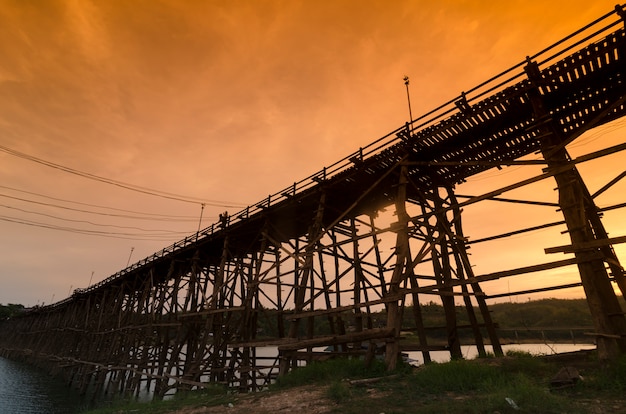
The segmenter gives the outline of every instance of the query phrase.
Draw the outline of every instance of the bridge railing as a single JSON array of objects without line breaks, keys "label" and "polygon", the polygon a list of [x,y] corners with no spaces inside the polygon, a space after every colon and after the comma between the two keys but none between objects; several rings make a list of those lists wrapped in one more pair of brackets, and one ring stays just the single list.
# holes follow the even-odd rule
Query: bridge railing
[{"label": "bridge railing", "polygon": [[[576,48],[601,39],[613,31],[614,26],[624,24],[622,6],[616,6],[615,10],[604,15],[575,32],[515,65],[426,113],[352,153],[338,161],[278,192],[268,195],[268,197],[229,216],[223,217],[221,221],[213,224],[135,263],[107,278],[84,289],[76,289],[73,296],[93,291],[135,270],[222,231],[226,227],[261,213],[272,206],[313,187],[353,167],[356,160],[362,161],[375,156],[392,147],[401,144],[404,139],[411,137],[418,131],[442,121],[459,112],[458,102],[462,101],[469,104],[513,85],[525,77],[524,66],[530,61],[536,62],[541,68],[558,61],[563,55]],[[55,307],[72,300],[72,297],[48,306]]]}]

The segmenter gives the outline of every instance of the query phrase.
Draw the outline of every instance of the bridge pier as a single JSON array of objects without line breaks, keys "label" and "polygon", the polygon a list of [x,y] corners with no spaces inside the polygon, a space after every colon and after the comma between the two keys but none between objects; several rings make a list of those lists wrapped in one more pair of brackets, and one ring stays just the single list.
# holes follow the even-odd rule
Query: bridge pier
[{"label": "bridge pier", "polygon": [[[420,294],[435,295],[440,299],[444,309],[447,340],[446,348],[453,359],[463,358],[457,320],[458,305],[455,298],[461,297],[468,317],[470,330],[479,356],[487,356],[481,326],[486,329],[495,356],[502,356],[503,352],[481,288],[478,282],[466,280],[475,280],[465,244],[461,222],[461,210],[450,184],[435,185],[426,194],[410,182],[406,165],[401,165],[395,205],[397,221],[390,226],[396,235],[395,257],[396,261],[387,292],[390,299],[386,304],[387,318],[387,327],[396,330],[396,340],[386,342],[386,362],[389,369],[394,369],[400,349],[399,342],[402,319],[406,297],[411,296],[415,327],[424,361],[430,361],[429,345],[422,317]],[[433,276],[419,276],[415,271],[418,265],[429,262],[432,266]],[[418,214],[411,216],[407,210],[407,206],[418,207]],[[420,288],[420,279],[430,282],[435,281],[435,285]],[[420,246],[415,257],[411,252],[411,246]],[[479,310],[482,320],[482,324],[476,316],[475,307]],[[456,286],[460,291],[455,291]]]},{"label": "bridge pier", "polygon": [[571,159],[565,147],[573,138],[556,125],[546,107],[542,98],[545,88],[556,87],[545,80],[536,63],[529,60],[525,69],[532,86],[527,93],[532,106],[541,144],[541,152],[547,164],[546,172],[555,171],[554,178],[557,184],[558,202],[566,223],[568,233],[572,244],[571,249],[577,259],[580,276],[595,326],[599,357],[603,359],[615,359],[626,352],[626,319],[613,288],[605,264],[609,263],[615,280],[624,293],[624,271],[612,250],[597,207],[576,167],[566,168],[570,163]]}]

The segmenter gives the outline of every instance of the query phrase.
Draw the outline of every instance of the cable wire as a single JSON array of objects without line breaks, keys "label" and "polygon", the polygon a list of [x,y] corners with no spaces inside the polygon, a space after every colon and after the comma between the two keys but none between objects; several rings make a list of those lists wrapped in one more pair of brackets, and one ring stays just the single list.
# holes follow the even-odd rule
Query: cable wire
[{"label": "cable wire", "polygon": [[246,205],[238,203],[225,201],[213,200],[205,200],[193,197],[189,197],[172,193],[166,192],[111,179],[75,169],[55,163],[0,145],[0,150],[8,154],[62,171],[89,179],[112,185],[129,190],[158,197],[182,202],[202,205],[203,204],[219,207],[236,208],[245,207]]},{"label": "cable wire", "polygon": [[141,240],[166,241],[172,240],[172,234],[148,234],[150,235],[133,233],[111,232],[92,230],[61,226],[28,220],[7,216],[0,216],[0,221],[4,221],[24,225],[55,230],[57,230],[86,235],[91,235],[114,238],[120,239]]},{"label": "cable wire", "polygon": [[124,218],[130,219],[145,220],[149,220],[182,222],[186,222],[197,221],[197,219],[177,219],[157,218],[141,216],[136,216],[121,214],[111,213],[92,211],[81,209],[50,203],[43,202],[19,197],[12,196],[5,194],[0,193],[0,197],[44,206],[49,207],[57,208],[83,213],[99,215],[104,216]]},{"label": "cable wire", "polygon": [[11,206],[0,204],[0,207],[13,210],[20,211],[25,213],[38,215],[64,221],[87,224],[100,227],[108,227],[124,229],[144,231],[145,232],[158,232],[166,234],[170,234],[179,236],[183,236],[189,234],[189,232],[175,231],[171,230],[157,229],[147,229],[139,227],[131,226],[123,226],[108,224],[97,223],[86,220],[82,220],[66,218],[44,213],[29,210]]},{"label": "cable wire", "polygon": [[104,209],[134,214],[175,219],[182,219],[178,221],[196,221],[199,219],[195,216],[171,215],[135,211],[100,205],[86,203],[54,197],[34,192],[18,189],[17,188],[0,185],[0,188],[18,192],[52,200],[73,204]]}]

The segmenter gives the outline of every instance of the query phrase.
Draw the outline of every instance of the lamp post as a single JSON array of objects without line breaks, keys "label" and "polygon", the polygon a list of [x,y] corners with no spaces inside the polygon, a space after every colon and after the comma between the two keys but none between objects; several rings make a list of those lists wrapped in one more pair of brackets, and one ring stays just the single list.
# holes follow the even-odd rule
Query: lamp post
[{"label": "lamp post", "polygon": [[407,98],[409,114],[409,121],[408,125],[410,126],[412,124],[413,120],[411,106],[409,88],[409,77],[405,75],[403,79],[406,87]]}]

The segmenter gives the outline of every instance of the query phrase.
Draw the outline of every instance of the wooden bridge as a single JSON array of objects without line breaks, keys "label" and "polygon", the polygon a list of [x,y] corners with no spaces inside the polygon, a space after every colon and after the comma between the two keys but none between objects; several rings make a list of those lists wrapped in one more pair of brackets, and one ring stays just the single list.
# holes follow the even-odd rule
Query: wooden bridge
[{"label": "wooden bridge", "polygon": [[[48,306],[40,307],[0,324],[0,354],[12,358],[23,358],[50,370],[86,392],[137,394],[147,391],[159,398],[178,389],[193,389],[217,382],[246,391],[259,389],[300,362],[337,354],[361,355],[368,361],[383,344],[386,366],[393,369],[404,346],[403,333],[410,332],[414,338],[412,350],[421,351],[424,361],[431,361],[431,351],[445,349],[453,357],[462,357],[461,342],[466,337],[482,356],[489,350],[502,356],[496,321],[491,318],[487,301],[504,295],[483,291],[484,282],[569,266],[578,268],[580,283],[534,288],[523,293],[561,289],[582,284],[591,310],[600,358],[612,358],[626,351],[626,320],[612,284],[625,293],[624,271],[611,245],[626,241],[626,237],[608,237],[594,199],[626,175],[620,171],[599,191],[591,195],[576,166],[626,149],[626,143],[572,159],[565,147],[586,131],[626,115],[626,39],[622,8],[618,8],[546,49],[332,165],[235,214],[223,214],[219,222],[180,241],[94,285],[76,290],[70,298]],[[488,200],[502,200],[501,194],[546,179],[556,180],[559,198],[551,205],[563,213],[562,221],[472,241],[463,234],[463,207]],[[510,236],[555,226],[569,234],[571,245],[547,248],[545,253],[567,253],[569,258],[479,275],[475,274],[467,251],[472,243],[495,243]],[[542,165],[543,171],[535,177],[473,197],[458,197],[454,190],[469,177],[496,167]],[[423,303],[435,300],[445,309],[445,344],[434,342],[422,317]],[[459,324],[459,309],[466,313],[467,324]],[[272,345],[275,355],[262,354]],[[625,208],[626,202],[605,209]],[[318,352],[329,345],[331,352]]]}]

